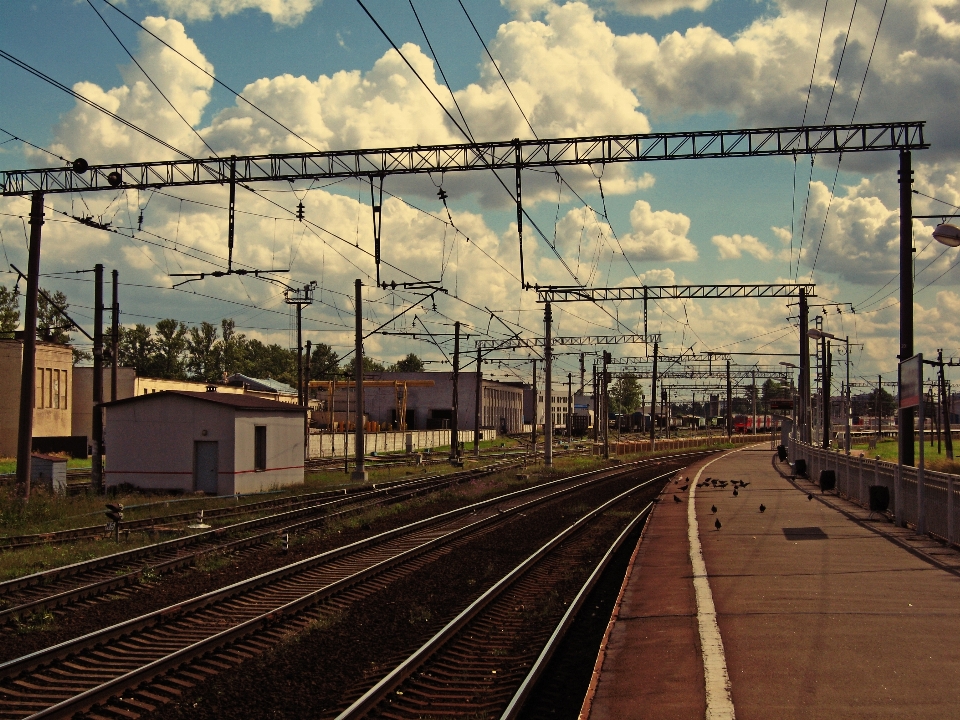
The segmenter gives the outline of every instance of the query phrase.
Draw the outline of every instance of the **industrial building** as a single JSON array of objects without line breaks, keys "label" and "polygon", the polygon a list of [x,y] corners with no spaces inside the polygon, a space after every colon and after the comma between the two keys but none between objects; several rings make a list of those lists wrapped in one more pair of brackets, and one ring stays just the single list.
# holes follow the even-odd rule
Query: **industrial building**
[{"label": "industrial building", "polygon": [[304,482],[304,409],[297,405],[235,393],[175,391],[162,391],[106,403],[106,442],[108,449],[105,479],[108,487],[126,484],[144,489],[208,493],[222,495],[253,493]]},{"label": "industrial building", "polygon": [[[33,434],[35,439],[69,438],[72,434],[71,423],[73,376],[73,360],[71,346],[38,341],[36,345],[36,382],[33,424]],[[0,437],[0,456],[11,457],[16,455],[17,445],[23,350],[23,342],[18,339],[1,339],[0,344]]]},{"label": "industrial building", "polygon": [[[385,428],[399,428],[401,417],[408,430],[450,429],[452,417],[453,372],[381,372],[365,374],[365,381],[374,381],[364,387],[364,410],[367,420]],[[523,386],[518,383],[504,383],[491,380],[482,380],[481,427],[504,433],[523,432]],[[352,383],[344,383],[335,387],[323,382],[324,387],[314,388],[310,403],[322,406],[314,415],[314,423],[322,427],[329,427],[331,415],[336,423],[346,417],[350,423],[353,419],[351,411],[354,401]],[[464,372],[459,375],[459,403],[458,426],[461,431],[476,428],[476,372]]]}]

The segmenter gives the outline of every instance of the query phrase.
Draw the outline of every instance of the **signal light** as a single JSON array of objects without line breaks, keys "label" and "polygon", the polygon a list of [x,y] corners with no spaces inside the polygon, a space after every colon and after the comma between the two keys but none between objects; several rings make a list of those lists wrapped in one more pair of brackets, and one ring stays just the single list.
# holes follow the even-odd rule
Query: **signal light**
[{"label": "signal light", "polygon": [[111,522],[118,523],[123,520],[123,506],[121,502],[116,504],[106,504],[107,510],[105,514],[106,516]]},{"label": "signal light", "polygon": [[122,182],[122,176],[120,172],[116,171],[111,171],[107,176],[107,180],[108,184],[112,187],[118,187]]},{"label": "signal light", "polygon": [[76,158],[71,164],[73,171],[79,174],[84,174],[89,168],[89,163],[83,158]]}]

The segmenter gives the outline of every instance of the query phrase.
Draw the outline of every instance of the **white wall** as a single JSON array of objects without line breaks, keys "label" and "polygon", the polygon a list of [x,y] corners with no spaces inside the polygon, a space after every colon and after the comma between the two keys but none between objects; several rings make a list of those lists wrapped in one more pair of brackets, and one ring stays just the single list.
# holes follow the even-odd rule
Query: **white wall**
[{"label": "white wall", "polygon": [[[235,450],[233,475],[228,476],[221,474],[219,481],[222,494],[263,492],[272,488],[304,483],[303,436],[303,420],[301,415],[292,413],[267,413],[248,411],[237,411],[235,422]],[[267,425],[267,470],[258,472],[254,470],[254,428],[259,425]]]}]

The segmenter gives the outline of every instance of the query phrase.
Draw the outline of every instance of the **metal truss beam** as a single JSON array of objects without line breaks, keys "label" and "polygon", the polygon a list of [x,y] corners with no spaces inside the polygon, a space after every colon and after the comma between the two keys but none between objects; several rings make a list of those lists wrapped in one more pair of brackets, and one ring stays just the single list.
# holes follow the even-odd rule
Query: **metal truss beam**
[{"label": "metal truss beam", "polygon": [[[716,369],[696,368],[682,368],[672,369],[657,373],[657,377],[661,379],[679,379],[696,380],[710,378],[726,379],[726,371],[718,366]],[[753,380],[754,376],[758,380],[774,379],[784,381],[789,381],[788,376],[783,371],[765,370],[754,371],[744,369],[730,370],[730,378],[735,379]],[[619,376],[632,376],[638,379],[648,379],[652,377],[652,367],[643,367],[641,368],[629,368],[619,369],[612,374]]]},{"label": "metal truss beam", "polygon": [[236,161],[236,181],[242,183],[359,177],[376,178],[394,175],[481,170],[502,170],[516,172],[524,169],[631,162],[842,153],[925,149],[930,146],[924,139],[924,122],[903,122],[618,135],[387,148],[241,156],[91,166],[83,175],[68,168],[5,171],[1,174],[3,195],[20,195],[35,191],[50,193],[114,190],[120,187],[153,188],[225,183],[230,177],[231,164]]},{"label": "metal truss beam", "polygon": [[[661,333],[651,333],[646,335],[642,334],[628,334],[601,336],[585,336],[555,337],[551,339],[552,346],[584,346],[641,343],[659,343],[661,339]],[[514,337],[501,340],[476,340],[476,348],[485,352],[501,350],[510,350],[544,348],[545,338],[524,338]]]},{"label": "metal truss beam", "polygon": [[587,301],[592,302],[638,300],[679,299],[767,298],[790,297],[799,297],[801,289],[805,290],[807,297],[815,297],[815,284],[751,284],[749,285],[691,285],[611,287],[589,288],[574,286],[533,286],[537,293],[537,302],[566,302]]}]

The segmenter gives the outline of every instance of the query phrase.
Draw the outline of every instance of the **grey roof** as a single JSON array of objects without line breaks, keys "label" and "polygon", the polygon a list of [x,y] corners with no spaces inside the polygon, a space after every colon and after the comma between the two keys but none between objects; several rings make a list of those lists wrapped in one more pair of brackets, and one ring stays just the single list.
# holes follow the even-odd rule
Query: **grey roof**
[{"label": "grey roof", "polygon": [[273,379],[263,378],[255,378],[238,373],[235,373],[227,378],[227,381],[233,383],[242,383],[251,389],[259,391],[274,392],[296,395],[298,390],[291,386]]},{"label": "grey roof", "polygon": [[192,391],[166,390],[155,393],[135,396],[107,403],[104,405],[110,407],[138,402],[147,402],[161,398],[173,396],[178,396],[196,400],[230,406],[238,410],[264,410],[302,414],[305,409],[301,406],[294,404],[236,393],[200,392]]}]

